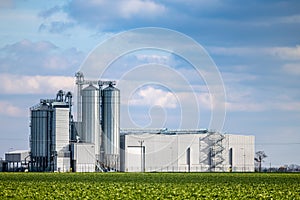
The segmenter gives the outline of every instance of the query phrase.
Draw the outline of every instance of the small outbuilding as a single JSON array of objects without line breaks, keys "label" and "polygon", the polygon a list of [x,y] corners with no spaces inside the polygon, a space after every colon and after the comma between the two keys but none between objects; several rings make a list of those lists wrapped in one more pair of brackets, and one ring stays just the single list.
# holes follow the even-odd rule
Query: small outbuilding
[{"label": "small outbuilding", "polygon": [[28,167],[30,160],[30,152],[27,150],[15,150],[17,151],[13,151],[5,153],[5,161],[7,165],[7,170],[10,171],[26,171],[24,170],[29,168]]}]

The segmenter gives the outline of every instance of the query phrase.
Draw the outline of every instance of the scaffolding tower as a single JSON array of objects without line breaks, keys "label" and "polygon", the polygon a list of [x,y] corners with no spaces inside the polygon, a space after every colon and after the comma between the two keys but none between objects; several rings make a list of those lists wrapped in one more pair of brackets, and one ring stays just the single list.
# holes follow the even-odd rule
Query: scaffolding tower
[{"label": "scaffolding tower", "polygon": [[203,165],[206,171],[212,172],[213,171],[224,171],[224,168],[223,163],[225,159],[223,153],[225,148],[224,147],[223,141],[225,137],[223,134],[215,132],[208,132],[205,136],[199,139],[199,156],[200,154],[199,163]]}]

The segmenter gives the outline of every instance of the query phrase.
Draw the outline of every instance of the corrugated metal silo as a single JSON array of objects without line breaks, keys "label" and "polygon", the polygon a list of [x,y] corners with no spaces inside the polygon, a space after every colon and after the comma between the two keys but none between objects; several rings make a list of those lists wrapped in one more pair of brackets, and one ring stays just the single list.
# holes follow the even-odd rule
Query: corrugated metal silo
[{"label": "corrugated metal silo", "polygon": [[104,152],[104,161],[107,166],[114,169],[119,170],[120,140],[120,90],[110,85],[102,90],[102,132],[102,145]]},{"label": "corrugated metal silo", "polygon": [[41,106],[41,108],[37,109],[32,109],[31,112],[31,135],[30,146],[31,150],[32,170],[35,171],[50,171],[51,163],[51,153],[53,149],[52,142],[53,138],[52,131],[52,112],[48,107],[47,105],[43,105],[45,106]]},{"label": "corrugated metal silo", "polygon": [[82,92],[82,129],[80,137],[82,142],[89,143],[94,143],[95,145],[95,152],[97,156],[99,155],[100,151],[100,135],[99,104],[99,92],[98,88],[94,87],[93,85],[89,85],[89,86],[83,89]]}]

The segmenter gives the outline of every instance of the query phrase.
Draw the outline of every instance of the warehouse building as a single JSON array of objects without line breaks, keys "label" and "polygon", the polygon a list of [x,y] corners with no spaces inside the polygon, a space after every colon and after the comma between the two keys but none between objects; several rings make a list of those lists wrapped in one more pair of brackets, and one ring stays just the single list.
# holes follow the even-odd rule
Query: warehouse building
[{"label": "warehouse building", "polygon": [[248,136],[228,134],[222,134],[205,130],[171,130],[165,129],[133,130],[122,130],[121,143],[121,171],[128,172],[212,172],[210,171],[219,172],[233,171],[238,172],[249,172],[254,171],[254,136]]}]

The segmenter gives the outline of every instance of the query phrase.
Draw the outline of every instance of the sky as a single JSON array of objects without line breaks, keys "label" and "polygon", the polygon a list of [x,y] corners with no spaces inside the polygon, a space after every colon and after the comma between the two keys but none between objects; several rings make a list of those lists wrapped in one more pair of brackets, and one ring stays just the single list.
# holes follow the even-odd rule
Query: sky
[{"label": "sky", "polygon": [[[92,52],[106,40],[118,34],[137,28],[156,27],[174,31],[192,39],[203,47],[215,64],[222,78],[226,94],[226,116],[222,132],[255,136],[255,151],[263,150],[268,156],[263,164],[265,166],[280,166],[286,164],[300,164],[300,92],[300,2],[296,0],[257,0],[249,1],[227,0],[116,0],[112,1],[100,0],[85,1],[81,0],[64,1],[58,0],[45,1],[31,0],[0,0],[0,120],[0,157],[4,158],[4,153],[12,150],[29,149],[29,108],[38,103],[40,98],[54,98],[59,89],[75,92],[74,74],[79,71]],[[209,128],[212,108],[211,97],[205,81],[195,70],[189,62],[176,54],[159,50],[144,49],[123,55],[113,62],[106,74],[105,78],[123,81],[119,86],[125,94],[126,86],[138,80],[149,80],[130,92],[130,99],[121,100],[121,128],[129,128],[133,125],[140,127],[197,128]],[[200,122],[195,126],[187,127],[180,125],[180,116],[184,116],[184,120],[193,122],[195,111],[199,112]],[[135,67],[144,65],[153,70],[136,71],[135,75],[129,75]],[[158,77],[156,83],[151,83],[149,76]],[[168,80],[168,86],[159,83],[160,80]],[[160,65],[159,71],[154,71],[156,65]],[[172,74],[166,70],[173,68]],[[131,117],[125,117],[129,112]],[[175,70],[178,77],[173,74]]]}]

